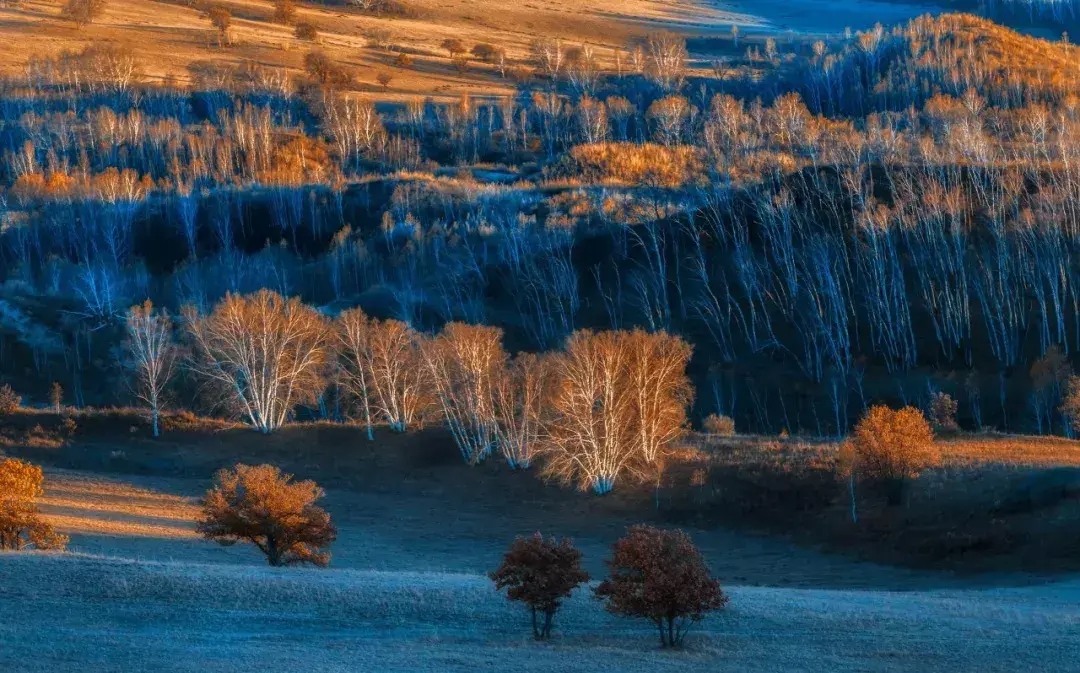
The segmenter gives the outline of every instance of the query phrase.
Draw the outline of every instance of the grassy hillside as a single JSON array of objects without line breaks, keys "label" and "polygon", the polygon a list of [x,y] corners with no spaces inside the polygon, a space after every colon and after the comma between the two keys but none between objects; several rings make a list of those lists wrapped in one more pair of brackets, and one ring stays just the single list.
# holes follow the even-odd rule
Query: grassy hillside
[{"label": "grassy hillside", "polygon": [[342,570],[313,571],[125,560],[85,556],[0,555],[0,611],[19,618],[0,620],[0,667],[7,671],[46,671],[71,668],[100,671],[143,669],[209,672],[256,668],[262,671],[473,671],[477,670],[556,671],[764,671],[819,670],[847,671],[1066,670],[1080,657],[1076,584],[1016,589],[900,593],[732,587],[730,609],[700,625],[683,652],[658,651],[648,624],[615,620],[583,592],[568,602],[558,618],[556,639],[551,645],[534,644],[527,635],[526,614],[495,594],[487,579],[476,575]]}]

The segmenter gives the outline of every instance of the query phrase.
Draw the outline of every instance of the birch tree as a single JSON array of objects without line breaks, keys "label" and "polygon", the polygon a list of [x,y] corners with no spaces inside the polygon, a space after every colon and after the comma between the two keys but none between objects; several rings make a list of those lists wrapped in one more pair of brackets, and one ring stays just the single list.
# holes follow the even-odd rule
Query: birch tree
[{"label": "birch tree", "polygon": [[151,302],[147,300],[141,305],[132,306],[127,313],[127,336],[124,350],[126,363],[134,375],[134,391],[137,398],[150,408],[153,436],[157,438],[160,434],[159,418],[165,392],[173,373],[176,360],[176,346],[172,338],[172,321],[165,311],[155,311]]},{"label": "birch tree", "polygon": [[463,323],[448,323],[440,334],[425,344],[424,357],[439,407],[464,459],[471,465],[484,460],[495,447],[498,435],[495,408],[495,387],[498,380],[505,376],[506,354],[501,344],[502,330],[495,327],[467,325]]},{"label": "birch tree", "polygon": [[337,319],[335,333],[338,343],[338,380],[345,390],[355,398],[363,416],[368,439],[373,441],[372,404],[372,366],[373,360],[372,339],[375,323],[361,309],[354,309],[343,312]]},{"label": "birch tree", "polygon": [[185,318],[195,351],[191,361],[192,369],[206,381],[217,385],[231,404],[259,431],[268,434],[283,425],[296,405],[314,401],[323,386],[323,368],[327,360],[329,330],[326,321],[319,313],[296,298],[286,299],[264,288],[251,296],[228,294],[209,315],[201,316],[191,309],[185,309]]}]

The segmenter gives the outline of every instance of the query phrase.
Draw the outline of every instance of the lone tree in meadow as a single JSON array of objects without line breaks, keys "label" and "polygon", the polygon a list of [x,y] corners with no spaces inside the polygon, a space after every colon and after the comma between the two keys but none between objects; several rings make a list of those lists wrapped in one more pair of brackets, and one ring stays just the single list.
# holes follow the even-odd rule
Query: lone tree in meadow
[{"label": "lone tree in meadow", "polygon": [[934,434],[921,410],[910,407],[894,410],[880,404],[871,408],[856,426],[852,435],[844,446],[853,475],[862,480],[870,480],[885,486],[889,505],[899,505],[902,501],[908,481],[915,478],[925,469],[940,464],[940,454],[934,442]]},{"label": "lone tree in meadow", "polygon": [[613,558],[607,562],[610,575],[595,590],[596,597],[607,601],[607,610],[613,614],[650,619],[659,629],[662,647],[679,646],[692,625],[702,620],[709,612],[723,608],[728,601],[717,580],[713,579],[703,558],[686,533],[680,530],[661,530],[644,524],[629,528],[628,534],[613,544]]},{"label": "lone tree in meadow", "polygon": [[61,17],[73,22],[80,28],[90,24],[99,19],[104,13],[107,4],[107,0],[67,0],[61,9]]},{"label": "lone tree in meadow", "polygon": [[32,547],[41,550],[63,550],[68,542],[68,537],[58,533],[40,516],[36,501],[43,493],[43,474],[40,467],[17,459],[7,458],[0,461],[0,550],[20,550]]},{"label": "lone tree in meadow", "polygon": [[310,480],[294,482],[292,475],[282,474],[277,467],[265,464],[257,466],[238,464],[232,469],[223,469],[217,472],[214,485],[207,493],[203,506],[203,514],[197,526],[198,533],[227,546],[240,542],[250,542],[266,555],[269,564],[276,567],[306,563],[321,567],[329,565],[330,553],[324,549],[336,539],[337,532],[327,512],[315,504],[324,494],[323,490]]},{"label": "lone tree in meadow", "polygon": [[451,59],[453,59],[462,54],[466,53],[467,48],[464,42],[457,38],[447,38],[441,44],[442,48],[447,51]]},{"label": "lone tree in meadow", "polygon": [[206,17],[217,32],[219,46],[224,46],[231,43],[230,32],[232,16],[228,9],[219,5],[213,5],[206,10]]},{"label": "lone tree in meadow", "polygon": [[500,567],[489,575],[499,592],[506,588],[508,600],[523,602],[531,611],[534,638],[541,640],[550,638],[554,618],[562,603],[580,585],[589,580],[589,574],[581,568],[581,552],[575,548],[569,539],[545,538],[538,532],[529,538],[517,537],[506,554]]}]

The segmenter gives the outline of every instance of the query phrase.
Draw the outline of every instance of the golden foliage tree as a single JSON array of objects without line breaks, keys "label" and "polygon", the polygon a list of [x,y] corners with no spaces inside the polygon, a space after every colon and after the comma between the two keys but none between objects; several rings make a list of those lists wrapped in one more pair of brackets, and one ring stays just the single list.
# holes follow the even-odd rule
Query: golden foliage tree
[{"label": "golden foliage tree", "polygon": [[40,467],[17,459],[7,458],[0,461],[0,550],[20,550],[30,547],[42,550],[64,549],[68,541],[67,536],[58,533],[40,517],[36,501],[43,493],[43,474]]},{"label": "golden foliage tree", "polygon": [[544,427],[552,386],[552,370],[550,358],[522,352],[510,362],[505,375],[498,377],[495,382],[494,391],[495,410],[499,431],[498,442],[502,453],[511,469],[529,469],[545,437]]},{"label": "golden foliage tree", "polygon": [[337,532],[327,512],[315,504],[325,493],[311,480],[294,482],[292,475],[282,474],[277,467],[270,465],[253,466],[238,464],[232,469],[221,469],[215,476],[214,486],[208,491],[204,500],[202,517],[197,525],[198,533],[225,546],[248,541],[265,554],[270,566],[285,566],[305,563],[323,567],[329,565],[330,553],[324,549],[336,539]]},{"label": "golden foliage tree", "polygon": [[420,422],[430,403],[429,380],[421,352],[422,336],[405,323],[395,320],[386,320],[373,324],[370,340],[370,369],[374,408],[395,432],[404,432]]},{"label": "golden foliage tree", "polygon": [[338,341],[337,356],[338,382],[354,399],[364,420],[368,439],[373,441],[372,403],[373,362],[372,337],[378,324],[360,309],[350,309],[337,316],[335,334]]},{"label": "golden foliage tree", "polygon": [[935,443],[932,429],[921,411],[912,407],[894,410],[882,405],[871,408],[856,426],[845,447],[850,456],[853,472],[861,478],[880,482],[887,485],[889,504],[897,504],[901,502],[907,481],[917,477],[923,469],[940,464],[940,453]]},{"label": "golden foliage tree", "polygon": [[203,316],[190,307],[183,312],[194,347],[192,369],[207,381],[216,384],[227,400],[247,418],[254,427],[265,433],[271,432],[284,424],[296,405],[314,401],[323,386],[323,368],[327,361],[329,328],[322,315],[296,298],[286,299],[266,289],[247,296],[229,294],[216,306],[211,314]]}]

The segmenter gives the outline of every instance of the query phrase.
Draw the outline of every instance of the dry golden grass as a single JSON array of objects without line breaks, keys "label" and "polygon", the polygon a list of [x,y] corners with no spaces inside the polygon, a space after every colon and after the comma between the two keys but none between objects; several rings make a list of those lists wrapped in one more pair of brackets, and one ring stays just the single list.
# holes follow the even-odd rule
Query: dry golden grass
[{"label": "dry golden grass", "polygon": [[194,528],[199,509],[192,500],[175,495],[142,488],[129,483],[104,477],[64,471],[50,471],[47,476],[45,494],[40,501],[45,518],[58,529],[68,534],[86,534],[167,538],[197,538]]},{"label": "dry golden grass", "polygon": [[554,169],[553,175],[556,179],[563,177],[578,181],[631,186],[680,187],[701,178],[704,172],[703,152],[698,148],[687,146],[667,147],[650,143],[597,143],[578,145],[572,148],[563,163]]},{"label": "dry golden grass", "polygon": [[1080,442],[1059,437],[1047,437],[983,434],[939,440],[943,460],[946,465],[964,466],[999,465],[1022,467],[1045,467],[1080,466]]},{"label": "dry golden grass", "polygon": [[[568,44],[592,43],[606,62],[633,37],[660,28],[721,29],[711,22],[719,13],[706,3],[671,0],[606,0],[600,3],[583,3],[572,0],[538,0],[517,5],[499,0],[403,0],[414,16],[403,18],[380,18],[364,15],[342,4],[330,6],[299,2],[296,21],[314,26],[319,34],[318,45],[295,38],[294,27],[273,23],[271,0],[221,0],[217,3],[232,12],[231,46],[218,47],[218,34],[207,19],[186,2],[166,0],[111,0],[102,19],[82,29],[59,18],[60,0],[25,0],[20,8],[0,7],[0,71],[19,72],[32,56],[52,55],[66,49],[75,51],[92,43],[109,43],[132,48],[142,62],[148,79],[160,81],[171,75],[185,82],[190,64],[205,60],[231,65],[248,60],[300,74],[304,54],[314,46],[357,73],[357,91],[384,100],[404,100],[419,95],[452,98],[462,94],[505,95],[514,92],[513,81],[501,78],[494,65],[473,60],[462,72],[455,68],[440,43],[449,38],[459,38],[469,47],[484,42],[505,49],[511,61],[526,61],[530,43],[536,38],[560,37]],[[388,30],[393,51],[371,47],[371,36]],[[395,61],[398,52],[409,53],[414,63],[405,67]],[[380,71],[392,75],[392,84],[385,88],[376,80]]]}]

